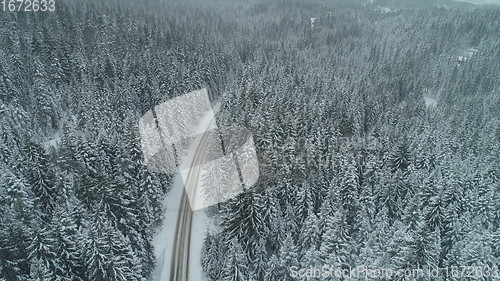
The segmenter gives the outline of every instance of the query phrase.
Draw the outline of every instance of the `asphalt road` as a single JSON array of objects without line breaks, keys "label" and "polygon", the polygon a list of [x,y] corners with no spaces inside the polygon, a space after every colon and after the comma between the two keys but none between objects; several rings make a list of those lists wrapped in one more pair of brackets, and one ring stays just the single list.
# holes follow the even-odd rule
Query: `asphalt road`
[{"label": "asphalt road", "polygon": [[[185,281],[189,280],[189,258],[193,212],[190,205],[187,192],[191,192],[189,198],[196,198],[195,194],[196,194],[204,156],[208,141],[209,131],[208,129],[204,134],[196,150],[188,173],[187,180],[185,180],[185,187],[183,192],[178,214],[171,261],[170,280],[173,281]],[[210,129],[214,121],[213,119],[208,127]]]}]

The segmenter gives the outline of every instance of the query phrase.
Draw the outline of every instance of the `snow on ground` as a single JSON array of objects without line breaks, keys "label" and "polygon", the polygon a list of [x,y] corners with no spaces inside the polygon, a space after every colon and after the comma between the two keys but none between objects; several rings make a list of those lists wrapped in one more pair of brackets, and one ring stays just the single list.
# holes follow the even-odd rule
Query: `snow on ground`
[{"label": "snow on ground", "polygon": [[437,101],[436,99],[424,96],[423,98],[424,98],[425,103],[427,107],[433,107],[437,106]]},{"label": "snow on ground", "polygon": [[[180,172],[174,178],[171,189],[164,200],[165,212],[162,225],[158,232],[154,235],[152,243],[156,260],[156,267],[153,273],[153,280],[158,281],[168,280],[170,272],[171,258],[176,228],[176,224],[182,196],[184,188],[184,181]],[[205,215],[205,210],[198,210],[193,213],[191,233],[191,241],[189,259],[189,271],[190,279],[200,281],[205,280],[201,263],[201,253],[206,232],[209,230],[210,226],[209,218]],[[183,160],[180,167],[185,167],[191,164],[193,158],[197,147],[201,140],[202,135],[198,134],[196,139],[192,143],[187,156]],[[201,121],[198,128],[198,132],[204,131],[210,125],[215,113],[221,108],[218,102],[213,108],[213,114],[209,113]]]},{"label": "snow on ground", "polygon": [[205,210],[198,210],[193,213],[191,235],[190,253],[189,268],[189,272],[190,280],[206,280],[204,275],[202,266],[201,261],[201,254],[206,232],[214,232],[213,230],[209,230],[213,227],[213,224],[206,214]]},{"label": "snow on ground", "polygon": [[57,148],[61,142],[61,140],[60,131],[58,131],[54,133],[51,138],[43,143],[43,146],[48,150],[52,147]]},{"label": "snow on ground", "polygon": [[171,253],[173,246],[175,231],[177,217],[183,189],[183,180],[180,174],[177,174],[174,179],[172,187],[164,201],[164,205],[166,209],[163,220],[163,225],[153,238],[152,244],[154,248],[154,252],[156,259],[156,267],[153,273],[153,280],[159,281],[168,280],[169,272],[171,261]]}]

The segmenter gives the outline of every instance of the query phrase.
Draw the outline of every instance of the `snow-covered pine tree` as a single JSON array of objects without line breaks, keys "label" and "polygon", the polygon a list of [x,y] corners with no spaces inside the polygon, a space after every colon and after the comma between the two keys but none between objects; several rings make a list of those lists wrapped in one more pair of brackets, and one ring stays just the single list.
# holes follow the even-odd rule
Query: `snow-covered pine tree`
[{"label": "snow-covered pine tree", "polygon": [[248,260],[244,251],[243,247],[234,239],[228,244],[228,255],[225,257],[223,266],[221,272],[221,280],[236,281],[243,281],[251,279],[251,274],[248,268]]}]

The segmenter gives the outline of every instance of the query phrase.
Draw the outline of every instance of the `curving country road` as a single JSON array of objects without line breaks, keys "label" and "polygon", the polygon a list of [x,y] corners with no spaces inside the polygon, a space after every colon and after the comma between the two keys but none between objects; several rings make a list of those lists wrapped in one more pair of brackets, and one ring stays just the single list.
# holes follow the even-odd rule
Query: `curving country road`
[{"label": "curving country road", "polygon": [[[177,220],[172,252],[170,274],[170,281],[178,281],[189,280],[189,258],[193,212],[186,192],[191,192],[189,198],[195,198],[194,194],[196,194],[201,170],[201,164],[203,163],[204,155],[208,142],[209,130],[206,130],[202,137],[196,150],[185,183],[185,187],[182,193]],[[213,118],[208,127],[209,129],[214,122]]]}]

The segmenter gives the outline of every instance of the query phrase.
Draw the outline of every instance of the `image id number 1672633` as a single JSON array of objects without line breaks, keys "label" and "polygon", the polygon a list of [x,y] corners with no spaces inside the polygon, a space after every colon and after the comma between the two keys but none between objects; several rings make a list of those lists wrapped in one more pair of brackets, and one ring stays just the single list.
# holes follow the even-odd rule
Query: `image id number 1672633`
[{"label": "image id number 1672633", "polygon": [[44,12],[48,11],[51,12],[55,11],[56,5],[55,0],[0,0],[0,8],[2,12]]}]

